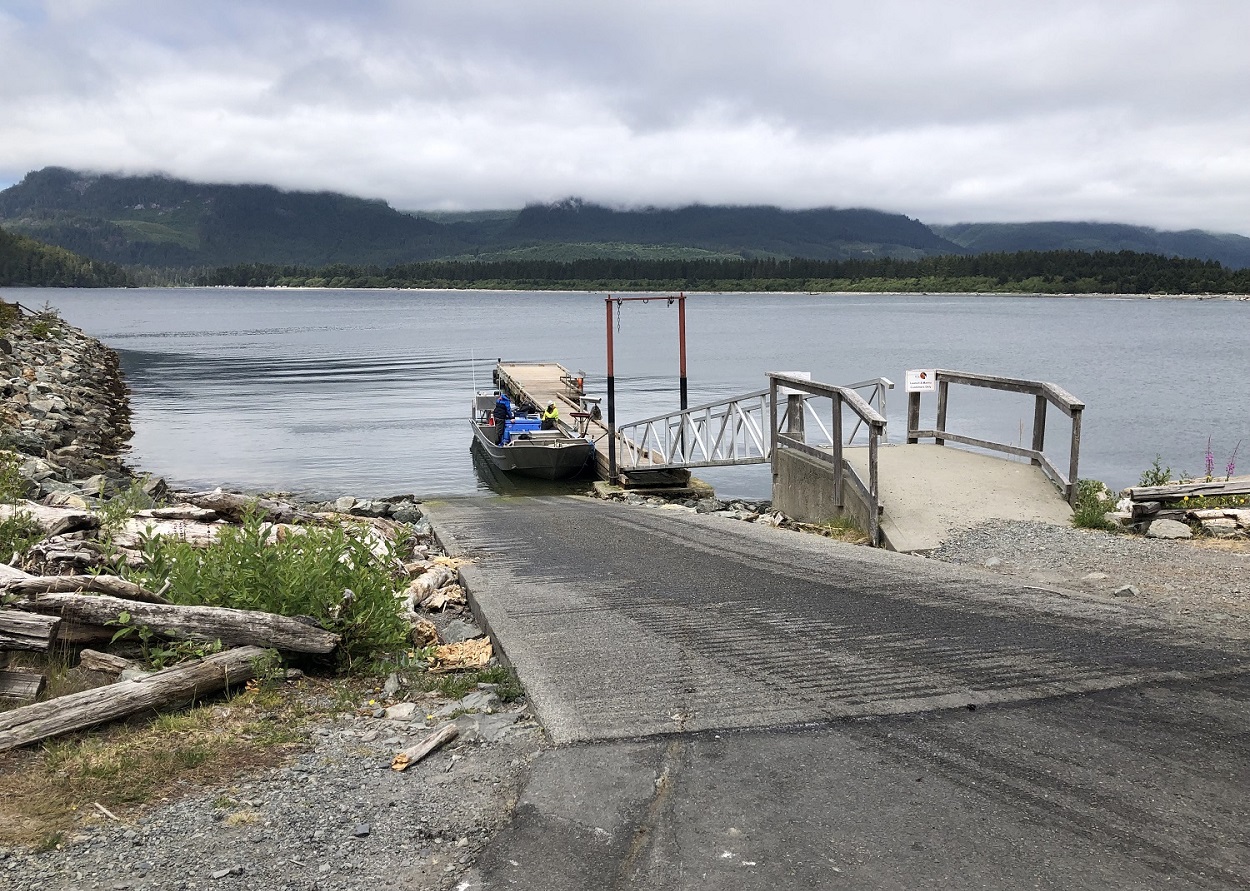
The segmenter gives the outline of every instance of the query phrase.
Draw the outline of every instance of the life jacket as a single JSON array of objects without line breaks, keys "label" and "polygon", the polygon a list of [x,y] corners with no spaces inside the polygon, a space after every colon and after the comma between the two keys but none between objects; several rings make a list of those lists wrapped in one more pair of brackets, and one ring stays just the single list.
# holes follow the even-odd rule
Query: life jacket
[{"label": "life jacket", "polygon": [[556,420],[559,416],[559,412],[557,407],[553,405],[549,409],[545,409],[540,416],[541,420]]}]

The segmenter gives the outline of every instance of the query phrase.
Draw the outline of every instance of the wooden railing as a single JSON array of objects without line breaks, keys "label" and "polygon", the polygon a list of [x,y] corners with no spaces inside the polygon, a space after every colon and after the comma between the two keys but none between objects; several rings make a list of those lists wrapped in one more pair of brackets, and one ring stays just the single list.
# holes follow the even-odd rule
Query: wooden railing
[{"label": "wooden railing", "polygon": [[[886,418],[853,389],[820,383],[786,374],[769,373],[770,384],[771,428],[771,451],[774,456],[779,449],[792,449],[830,466],[833,472],[834,502],[839,509],[845,508],[846,487],[851,488],[866,508],[868,528],[864,530],[873,546],[880,545],[879,447],[885,436]],[[779,387],[805,394],[804,401],[813,396],[832,400],[831,423],[828,433],[829,446],[819,447],[807,443],[800,430],[781,429],[781,420],[789,414],[786,410],[787,400],[778,400]],[[868,432],[869,468],[868,481],[861,480],[853,467],[844,459],[843,408],[850,408]]]},{"label": "wooden railing", "polygon": [[[933,438],[939,446],[948,441],[1027,458],[1050,478],[1073,507],[1076,500],[1083,403],[1056,385],[1045,382],[937,369],[935,375],[938,391],[936,430],[919,430],[920,392],[909,393],[907,443],[916,443],[921,438]],[[1024,448],[949,432],[946,427],[949,389],[951,383],[1033,395],[1035,399],[1031,448]],[[1055,466],[1044,453],[1048,405],[1052,405],[1071,419],[1071,436],[1067,476]]]}]

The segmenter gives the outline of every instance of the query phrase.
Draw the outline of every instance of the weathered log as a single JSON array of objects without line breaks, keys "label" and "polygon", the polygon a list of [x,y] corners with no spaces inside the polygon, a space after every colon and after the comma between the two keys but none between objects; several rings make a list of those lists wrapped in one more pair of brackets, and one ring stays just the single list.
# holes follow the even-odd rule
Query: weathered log
[{"label": "weathered log", "polygon": [[299,653],[328,654],[338,645],[339,636],[314,625],[295,619],[264,612],[215,607],[141,603],[103,595],[55,593],[39,595],[32,600],[17,604],[20,609],[59,616],[77,623],[113,627],[123,612],[129,613],[129,623],[134,626],[146,626],[156,633],[170,638],[210,641],[219,640],[227,646],[252,645]]},{"label": "weathered log", "polygon": [[9,584],[13,582],[33,578],[29,573],[6,564],[0,563],[0,588],[4,588]]},{"label": "weathered log", "polygon": [[253,677],[266,658],[265,651],[255,646],[230,650],[146,676],[41,702],[0,713],[0,751],[4,751],[62,734],[83,729],[140,712],[180,704],[246,681]]},{"label": "weathered log", "polygon": [[1152,517],[1160,512],[1162,507],[1162,503],[1158,501],[1146,501],[1144,502],[1133,502],[1131,505],[1131,516],[1135,519],[1148,517]]},{"label": "weathered log", "polygon": [[142,550],[143,539],[158,536],[182,541],[195,547],[207,547],[217,542],[222,525],[179,520],[164,520],[140,517],[127,520],[120,532],[114,534],[112,538],[113,544],[118,547]]},{"label": "weathered log", "polygon": [[440,726],[428,737],[416,745],[398,752],[392,759],[391,768],[397,771],[404,771],[410,766],[417,763],[441,746],[457,737],[459,732],[457,725],[453,722],[448,722]]},{"label": "weathered log", "polygon": [[415,607],[435,593],[438,589],[451,584],[457,580],[457,571],[445,566],[434,566],[408,584],[404,596],[405,600]]},{"label": "weathered log", "polygon": [[210,492],[193,493],[185,496],[185,501],[196,506],[214,511],[237,522],[241,522],[248,513],[259,513],[264,520],[277,523],[306,522],[316,522],[317,518],[311,514],[300,510],[288,503],[261,497],[241,495],[216,489]]},{"label": "weathered log", "polygon": [[14,505],[0,504],[0,520],[8,519],[17,514],[25,514],[31,517],[46,533],[55,528],[59,530],[57,534],[78,529],[94,528],[99,526],[99,520],[89,511],[74,508],[50,507],[30,501],[22,501]]},{"label": "weathered log", "polygon": [[46,653],[56,636],[60,619],[52,616],[36,615],[18,610],[5,609],[0,611],[0,649],[41,651]]},{"label": "weathered log", "polygon": [[51,593],[76,593],[93,591],[112,595],[124,599],[157,604],[169,604],[168,600],[157,593],[149,591],[134,583],[117,576],[74,575],[70,576],[50,576],[32,577],[7,584],[9,593],[27,596]]},{"label": "weathered log", "polygon": [[117,675],[130,668],[138,668],[138,663],[113,654],[90,649],[85,649],[80,652],[78,667],[84,670]]},{"label": "weathered log", "polygon": [[0,669],[0,699],[24,702],[31,702],[38,698],[46,684],[46,676],[41,672],[17,669]]},{"label": "weathered log", "polygon": [[1250,477],[1240,477],[1224,481],[1177,483],[1162,486],[1144,487],[1133,487],[1127,490],[1132,501],[1174,501],[1189,497],[1213,497],[1250,494]]},{"label": "weathered log", "polygon": [[216,511],[189,504],[180,504],[169,507],[148,509],[134,512],[134,518],[151,518],[155,519],[191,521],[208,523],[218,519],[219,515]]}]

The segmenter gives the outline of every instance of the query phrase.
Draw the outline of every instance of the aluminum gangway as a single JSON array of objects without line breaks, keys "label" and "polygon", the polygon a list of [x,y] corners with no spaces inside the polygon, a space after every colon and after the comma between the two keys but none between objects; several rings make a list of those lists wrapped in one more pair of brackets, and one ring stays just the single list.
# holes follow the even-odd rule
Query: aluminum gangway
[{"label": "aluminum gangway", "polygon": [[[803,432],[810,445],[833,447],[836,434],[830,418],[823,417],[813,405],[814,394],[785,390],[784,408],[778,399],[779,417],[774,421],[769,388],[617,426],[617,469],[620,473],[767,463],[771,461],[775,438],[772,431]],[[858,382],[841,388],[859,393],[883,418],[886,414],[886,393],[895,386],[891,380],[882,377]],[[852,446],[864,423],[858,419],[843,444]]]}]

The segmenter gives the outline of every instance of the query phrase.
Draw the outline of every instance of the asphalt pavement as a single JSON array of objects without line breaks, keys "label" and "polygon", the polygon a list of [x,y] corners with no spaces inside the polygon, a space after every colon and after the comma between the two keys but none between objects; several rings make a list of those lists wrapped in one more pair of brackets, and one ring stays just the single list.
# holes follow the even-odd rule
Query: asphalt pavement
[{"label": "asphalt pavement", "polygon": [[526,685],[532,703],[558,747],[540,756],[511,824],[491,844],[468,887],[501,888],[1250,888],[1250,741],[1250,659],[1243,642],[1167,625],[1131,605],[1010,583],[984,573],[722,518],[567,498],[475,498],[426,506],[449,549],[473,559],[463,571],[479,613]]}]

